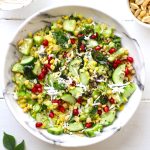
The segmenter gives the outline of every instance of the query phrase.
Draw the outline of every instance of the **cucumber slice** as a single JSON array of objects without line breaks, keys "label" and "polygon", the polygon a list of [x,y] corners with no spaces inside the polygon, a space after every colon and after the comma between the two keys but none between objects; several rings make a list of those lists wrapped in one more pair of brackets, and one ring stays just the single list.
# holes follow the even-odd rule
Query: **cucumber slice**
[{"label": "cucumber slice", "polygon": [[90,75],[89,75],[88,71],[83,71],[83,73],[80,69],[80,80],[82,84],[87,85],[88,85],[90,79]]},{"label": "cucumber slice", "polygon": [[96,132],[98,132],[102,131],[103,127],[101,124],[96,124],[94,127],[87,129],[84,130],[84,134],[89,137],[95,137],[96,136]]},{"label": "cucumber slice", "polygon": [[102,114],[100,124],[106,126],[111,125],[115,119],[116,115],[116,111],[112,110],[109,111],[109,112]]},{"label": "cucumber slice", "polygon": [[75,88],[69,91],[72,95],[73,96],[76,98],[79,98],[77,97],[82,96],[83,90],[81,87],[75,87]]},{"label": "cucumber slice", "polygon": [[131,83],[127,85],[124,89],[124,91],[122,95],[127,98],[128,98],[133,94],[136,89],[136,87],[135,83]]},{"label": "cucumber slice", "polygon": [[67,128],[69,131],[74,132],[80,131],[84,129],[84,127],[82,123],[78,122],[73,122],[75,123],[70,123],[68,127]]},{"label": "cucumber slice", "polygon": [[36,45],[38,45],[38,46],[42,44],[40,43],[42,43],[44,39],[43,36],[35,35],[34,35],[33,39]]},{"label": "cucumber slice", "polygon": [[17,63],[13,65],[12,70],[13,72],[24,73],[24,67],[19,63]]},{"label": "cucumber slice", "polygon": [[63,29],[67,31],[72,32],[75,30],[76,25],[76,21],[74,20],[65,20],[63,24]]},{"label": "cucumber slice", "polygon": [[125,64],[121,64],[123,65],[118,66],[113,73],[112,78],[113,82],[116,84],[121,83],[119,84],[123,84],[124,76],[125,78],[125,72],[124,74],[126,65]]},{"label": "cucumber slice", "polygon": [[23,56],[20,63],[23,65],[29,64],[33,62],[34,58],[33,56]]},{"label": "cucumber slice", "polygon": [[97,46],[98,44],[99,43],[95,40],[91,39],[88,41],[88,45],[86,45],[90,48],[93,48]]},{"label": "cucumber slice", "polygon": [[23,54],[25,55],[29,55],[31,47],[32,47],[33,43],[33,39],[29,38],[25,38],[27,39],[24,39],[23,43],[19,46],[19,51]]},{"label": "cucumber slice", "polygon": [[106,38],[108,38],[112,36],[113,34],[113,29],[111,28],[109,28],[105,30],[102,32],[102,35]]},{"label": "cucumber slice", "polygon": [[78,71],[82,62],[82,59],[80,58],[75,58],[75,59],[71,61],[69,65],[69,69],[70,73],[74,76],[78,76]]},{"label": "cucumber slice", "polygon": [[60,127],[50,127],[52,128],[48,128],[47,131],[52,134],[57,135],[59,135],[63,133],[63,129]]},{"label": "cucumber slice", "polygon": [[34,108],[32,108],[34,112],[39,112],[41,109],[40,105],[37,103],[32,107]]},{"label": "cucumber slice", "polygon": [[36,75],[39,75],[41,71],[41,66],[40,61],[36,61],[38,62],[35,62],[35,65],[33,69],[33,73]]},{"label": "cucumber slice", "polygon": [[75,104],[75,102],[76,102],[74,97],[70,94],[65,94],[63,95],[62,95],[61,99],[71,104]]}]

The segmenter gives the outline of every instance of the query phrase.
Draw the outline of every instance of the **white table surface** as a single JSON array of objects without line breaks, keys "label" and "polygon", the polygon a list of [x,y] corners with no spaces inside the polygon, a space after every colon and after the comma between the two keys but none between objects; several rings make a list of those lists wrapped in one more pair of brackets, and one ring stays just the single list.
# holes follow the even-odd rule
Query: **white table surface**
[{"label": "white table surface", "polygon": [[[4,150],[2,143],[2,139],[4,131],[15,136],[19,143],[24,138],[26,145],[26,150],[65,150],[65,149],[69,150],[73,149],[80,150],[89,150],[93,149],[98,150],[98,149],[113,150],[150,150],[150,116],[149,118],[150,110],[150,93],[149,95],[150,87],[150,79],[149,81],[150,73],[150,29],[146,29],[141,26],[134,21],[133,21],[132,17],[128,11],[125,4],[127,0],[34,0],[30,5],[24,8],[16,10],[10,11],[4,11],[0,10],[0,56],[1,54],[0,63],[0,71],[1,69],[0,78],[0,150]],[[112,17],[117,18],[128,30],[131,36],[137,39],[142,49],[143,54],[146,65],[146,76],[145,91],[144,91],[140,106],[133,117],[125,127],[121,131],[117,133],[107,140],[97,144],[90,146],[82,148],[63,148],[45,143],[41,141],[34,137],[23,128],[14,118],[8,108],[3,98],[2,92],[3,88],[3,73],[4,63],[6,52],[6,48],[9,41],[13,35],[20,24],[29,16],[40,9],[51,5],[55,6],[63,4],[82,4],[96,8],[101,10],[107,13],[112,15]],[[6,62],[9,63],[9,60]]]}]

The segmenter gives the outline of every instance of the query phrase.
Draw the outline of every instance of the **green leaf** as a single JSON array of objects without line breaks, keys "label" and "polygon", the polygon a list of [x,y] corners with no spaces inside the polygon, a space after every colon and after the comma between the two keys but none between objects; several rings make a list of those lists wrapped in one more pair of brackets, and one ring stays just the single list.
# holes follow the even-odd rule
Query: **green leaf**
[{"label": "green leaf", "polygon": [[11,135],[8,134],[4,132],[3,140],[3,144],[6,149],[9,150],[14,150],[16,143],[15,138]]},{"label": "green leaf", "polygon": [[16,146],[14,150],[25,150],[25,146],[24,139],[21,143]]}]

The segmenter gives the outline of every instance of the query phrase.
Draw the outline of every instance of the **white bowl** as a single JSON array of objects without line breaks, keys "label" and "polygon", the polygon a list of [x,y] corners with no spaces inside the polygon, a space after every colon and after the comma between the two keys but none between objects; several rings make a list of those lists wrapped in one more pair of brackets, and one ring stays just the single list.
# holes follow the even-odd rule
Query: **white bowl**
[{"label": "white bowl", "polygon": [[131,14],[134,21],[135,21],[142,26],[146,28],[149,28],[150,30],[150,24],[145,23],[139,20],[135,17],[131,11],[129,3],[129,0],[126,0],[127,8],[130,13]]},{"label": "white bowl", "polygon": [[5,10],[9,10],[18,9],[26,6],[30,4],[33,0],[1,0],[0,3],[0,9]]},{"label": "white bowl", "polygon": [[[116,132],[120,130],[129,120],[132,117],[140,102],[142,94],[144,87],[145,73],[144,64],[139,45],[136,40],[131,38],[127,32],[120,23],[111,17],[98,10],[92,8],[81,6],[63,6],[44,9],[33,15],[29,18],[20,26],[11,42],[9,43],[9,47],[7,50],[7,55],[5,59],[4,81],[5,87],[4,96],[9,108],[18,122],[28,131],[36,137],[46,142],[62,146],[71,147],[85,146],[99,142],[100,142],[108,138]],[[13,88],[13,84],[11,78],[12,75],[11,70],[11,66],[17,59],[17,51],[15,46],[18,40],[26,36],[28,32],[34,32],[39,29],[45,26],[50,20],[54,20],[58,18],[63,15],[69,15],[76,12],[79,13],[86,17],[92,17],[95,21],[107,23],[108,25],[113,26],[116,30],[116,34],[122,37],[122,44],[130,50],[130,55],[134,57],[135,63],[136,75],[135,80],[137,84],[137,88],[122,112],[118,113],[118,116],[114,123],[111,126],[104,128],[104,131],[95,137],[91,138],[86,137],[82,137],[75,135],[69,135],[65,134],[63,135],[57,136],[47,133],[47,131],[36,129],[34,122],[27,114],[23,113],[22,109],[18,106],[12,94]],[[9,59],[9,64],[8,62]]]}]

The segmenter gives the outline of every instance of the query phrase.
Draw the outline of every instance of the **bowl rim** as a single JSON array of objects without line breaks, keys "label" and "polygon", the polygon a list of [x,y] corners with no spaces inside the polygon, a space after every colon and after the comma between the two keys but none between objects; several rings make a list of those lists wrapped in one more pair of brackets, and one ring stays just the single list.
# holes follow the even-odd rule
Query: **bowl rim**
[{"label": "bowl rim", "polygon": [[129,8],[127,8],[131,15],[133,19],[134,21],[135,19],[135,23],[136,22],[142,26],[147,27],[145,28],[150,29],[150,24],[147,24],[137,19],[131,11],[129,3],[129,0],[125,0],[127,1],[127,7]]},{"label": "bowl rim", "polygon": [[[10,41],[10,43],[12,42],[15,37],[16,37],[18,33],[26,24],[37,16],[39,15],[39,14],[52,9],[56,9],[64,7],[82,7],[89,9],[93,9],[93,10],[104,14],[111,18],[116,22],[124,29],[131,39],[130,35],[124,26],[118,20],[113,17],[112,17],[107,13],[102,11],[102,10],[95,8],[92,6],[87,6],[84,4],[59,4],[56,6],[49,6],[36,12],[26,19],[25,20],[18,28],[15,33],[12,37]],[[95,144],[103,141],[109,138],[113,135],[118,131],[120,131],[120,129],[116,130],[103,139],[99,141],[99,140],[94,141],[90,143],[84,143],[81,145],[76,145],[78,146],[72,145],[67,145],[64,143],[58,144],[50,140],[45,140],[40,137],[36,136],[32,130],[29,131],[28,127],[17,118],[16,115],[15,111],[12,108],[7,97],[6,98],[4,93],[3,93],[5,101],[8,106],[9,109],[19,124],[31,134],[38,139],[39,139],[44,142],[51,144],[52,144],[63,147],[83,147]],[[124,127],[133,116],[135,113],[140,103],[142,97],[142,93],[140,99],[140,100],[138,104],[135,108],[134,112],[128,118],[124,123],[123,121],[121,128]],[[143,75],[142,82],[143,86],[145,84],[145,62],[143,65],[143,70],[144,72],[142,73]],[[140,59],[143,59],[143,55],[140,50],[140,46],[137,51],[139,53]],[[6,56],[5,57],[8,55],[9,47],[8,45]],[[5,58],[5,61],[4,66],[6,65],[7,61]],[[3,72],[4,77],[5,76],[5,72]],[[4,80],[4,86],[5,84],[5,78]],[[139,45],[137,41],[136,40],[138,46]],[[5,90],[5,85],[4,88]],[[143,94],[143,91],[142,92]]]}]

